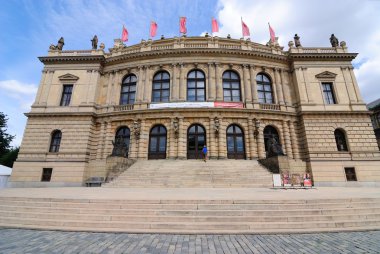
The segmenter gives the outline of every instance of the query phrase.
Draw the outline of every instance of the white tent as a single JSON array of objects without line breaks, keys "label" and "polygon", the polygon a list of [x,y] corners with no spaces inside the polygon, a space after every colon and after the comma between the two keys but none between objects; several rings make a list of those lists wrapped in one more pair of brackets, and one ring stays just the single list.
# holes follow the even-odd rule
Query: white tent
[{"label": "white tent", "polygon": [[7,167],[2,165],[0,165],[0,188],[3,188],[7,186],[8,179],[10,176],[12,172],[12,168]]}]

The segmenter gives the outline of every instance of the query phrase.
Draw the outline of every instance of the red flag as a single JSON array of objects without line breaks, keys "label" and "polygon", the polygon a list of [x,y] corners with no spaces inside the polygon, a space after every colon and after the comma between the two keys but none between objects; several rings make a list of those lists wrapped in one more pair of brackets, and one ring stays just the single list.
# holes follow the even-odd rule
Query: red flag
[{"label": "red flag", "polygon": [[127,29],[123,26],[122,34],[122,38],[121,38],[123,42],[128,41],[128,33]]},{"label": "red flag", "polygon": [[242,21],[244,20],[241,20],[242,24],[242,31],[243,37],[246,36],[250,36],[250,32],[248,26]]},{"label": "red flag", "polygon": [[216,19],[212,18],[212,33],[219,32],[219,30],[218,23]]},{"label": "red flag", "polygon": [[269,27],[270,37],[273,44],[275,41],[275,32],[272,27],[271,27],[269,23],[268,22]]},{"label": "red flag", "polygon": [[158,27],[156,22],[152,21],[151,20],[150,33],[150,37],[152,37],[152,38],[156,36],[157,28]]},{"label": "red flag", "polygon": [[187,33],[186,24],[186,17],[180,17],[180,33],[186,34]]}]

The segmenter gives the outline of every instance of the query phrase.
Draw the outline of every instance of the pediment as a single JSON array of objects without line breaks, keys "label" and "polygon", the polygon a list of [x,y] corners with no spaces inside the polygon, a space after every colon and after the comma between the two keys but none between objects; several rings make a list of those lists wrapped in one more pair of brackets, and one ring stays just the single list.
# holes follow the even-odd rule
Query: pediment
[{"label": "pediment", "polygon": [[336,79],[334,78],[338,75],[337,74],[327,71],[321,73],[316,75],[316,78],[321,79]]},{"label": "pediment", "polygon": [[62,75],[58,77],[59,80],[64,81],[76,81],[80,78],[72,74],[68,73],[63,75]]}]

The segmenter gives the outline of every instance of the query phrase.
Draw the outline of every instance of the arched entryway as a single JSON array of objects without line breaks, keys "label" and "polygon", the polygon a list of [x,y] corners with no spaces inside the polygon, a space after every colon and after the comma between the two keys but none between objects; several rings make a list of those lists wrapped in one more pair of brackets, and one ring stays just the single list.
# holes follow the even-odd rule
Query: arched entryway
[{"label": "arched entryway", "polygon": [[113,143],[113,148],[112,155],[115,156],[119,156],[128,158],[129,147],[130,141],[130,130],[128,127],[122,126],[124,127],[120,127],[116,132],[115,136],[115,140]]},{"label": "arched entryway", "polygon": [[162,125],[156,125],[151,129],[149,137],[149,146],[148,159],[165,159],[166,157],[166,152],[167,136],[167,132],[166,128]]},{"label": "arched entryway", "polygon": [[204,145],[206,145],[206,135],[205,128],[201,125],[197,124],[193,124],[195,125],[191,125],[188,129],[187,136],[187,158],[190,159],[202,159],[202,150]]},{"label": "arched entryway", "polygon": [[269,125],[264,128],[264,142],[266,154],[267,158],[270,152],[269,149],[270,144],[271,144],[274,142],[281,146],[281,144],[278,132],[277,133],[277,129],[272,126]]},{"label": "arched entryway", "polygon": [[226,132],[227,138],[227,158],[230,159],[245,159],[245,149],[244,134],[243,130],[237,125],[233,124],[227,128],[227,134]]}]

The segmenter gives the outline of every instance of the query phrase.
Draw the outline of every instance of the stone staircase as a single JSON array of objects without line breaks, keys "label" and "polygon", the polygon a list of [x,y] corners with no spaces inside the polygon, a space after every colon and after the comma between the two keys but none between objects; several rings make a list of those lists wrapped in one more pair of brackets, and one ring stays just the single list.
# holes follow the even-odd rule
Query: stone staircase
[{"label": "stone staircase", "polygon": [[201,160],[143,160],[138,161],[124,172],[117,178],[111,182],[103,185],[103,187],[130,188],[160,188],[164,187],[171,188],[191,188],[195,187],[216,188],[246,188],[269,187],[273,186],[272,174],[254,160],[208,160],[206,163]]},{"label": "stone staircase", "polygon": [[300,200],[239,200],[209,199],[185,200],[181,199],[171,200],[153,200],[139,199],[133,200],[84,198],[79,196],[77,199],[59,198],[0,197],[0,227],[65,230],[72,231],[114,232],[157,233],[255,233],[327,232],[332,231],[380,229],[380,198],[330,199]]}]

